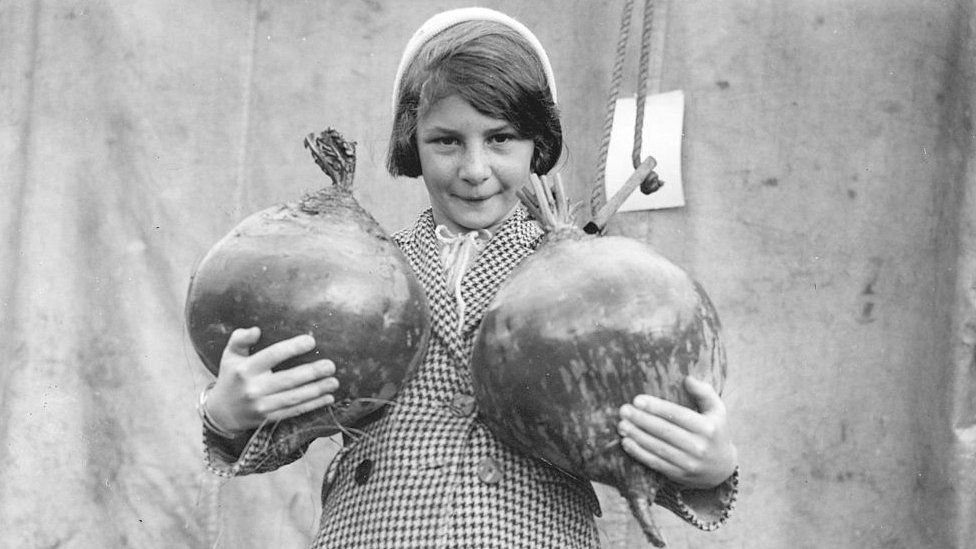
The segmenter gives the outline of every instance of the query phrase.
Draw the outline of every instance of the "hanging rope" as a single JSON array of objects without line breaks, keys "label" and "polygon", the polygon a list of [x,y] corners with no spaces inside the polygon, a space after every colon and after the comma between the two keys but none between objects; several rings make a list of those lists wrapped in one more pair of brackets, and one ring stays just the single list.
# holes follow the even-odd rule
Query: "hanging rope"
[{"label": "hanging rope", "polygon": [[606,201],[605,188],[605,173],[616,103],[622,78],[622,70],[631,23],[631,16],[633,4],[633,0],[625,0],[622,13],[617,45],[611,79],[611,86],[606,108],[606,115],[603,130],[603,136],[597,164],[597,171],[592,191],[590,204],[592,217],[596,214]]},{"label": "hanging rope", "polygon": [[653,11],[652,0],[645,0],[644,9],[644,15],[640,48],[638,78],[637,82],[636,115],[632,155],[632,164],[635,169],[640,165],[642,160],[641,155],[642,145],[643,125],[650,58],[650,45]]},{"label": "hanging rope", "polygon": [[[633,0],[625,0],[620,23],[619,35],[611,78],[610,92],[608,98],[602,139],[597,164],[597,171],[590,199],[591,214],[594,218],[606,202],[605,183],[605,174],[616,104],[620,88],[633,8]],[[642,133],[649,64],[651,31],[653,12],[653,0],[645,0],[640,52],[640,65],[638,73],[634,146],[632,153],[632,160],[635,170],[641,163]],[[642,190],[648,191],[652,188],[642,186]]]}]

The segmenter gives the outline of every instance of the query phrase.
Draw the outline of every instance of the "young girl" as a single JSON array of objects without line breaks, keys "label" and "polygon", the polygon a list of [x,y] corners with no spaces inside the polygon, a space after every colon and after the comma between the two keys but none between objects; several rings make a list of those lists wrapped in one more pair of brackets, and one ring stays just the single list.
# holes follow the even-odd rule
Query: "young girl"
[{"label": "young girl", "polygon": [[[433,318],[430,342],[423,363],[392,404],[373,415],[354,441],[348,441],[329,467],[323,488],[321,525],[313,547],[528,547],[591,548],[600,546],[594,516],[601,512],[592,486],[500,443],[479,420],[467,364],[473,338],[486,305],[515,266],[538,246],[542,231],[519,204],[515,193],[534,176],[547,174],[560,158],[562,142],[554,79],[547,55],[534,35],[515,20],[492,10],[469,8],[441,13],[425,23],[408,43],[395,79],[393,128],[387,166],[393,176],[422,177],[432,204],[412,226],[393,235],[426,290]],[[337,383],[328,359],[273,373],[272,366],[312,349],[311,336],[297,336],[249,356],[248,349],[261,337],[258,328],[235,331],[227,345],[216,384],[202,396],[208,465],[218,474],[232,476],[271,470],[301,457],[308,443],[292,445],[276,431],[276,422],[331,403]],[[689,378],[685,385],[698,402],[698,412],[644,394],[620,409],[622,445],[635,459],[668,477],[656,501],[702,529],[713,529],[727,518],[736,492],[736,453],[728,434],[724,404],[709,385]]]}]

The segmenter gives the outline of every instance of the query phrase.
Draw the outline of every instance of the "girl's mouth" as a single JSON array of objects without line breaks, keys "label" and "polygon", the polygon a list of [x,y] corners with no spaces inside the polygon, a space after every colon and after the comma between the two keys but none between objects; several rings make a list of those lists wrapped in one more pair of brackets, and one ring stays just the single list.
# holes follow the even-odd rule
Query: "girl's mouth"
[{"label": "girl's mouth", "polygon": [[490,199],[494,195],[487,195],[489,196],[471,197],[457,196],[458,199],[469,203],[481,203],[486,201]]}]

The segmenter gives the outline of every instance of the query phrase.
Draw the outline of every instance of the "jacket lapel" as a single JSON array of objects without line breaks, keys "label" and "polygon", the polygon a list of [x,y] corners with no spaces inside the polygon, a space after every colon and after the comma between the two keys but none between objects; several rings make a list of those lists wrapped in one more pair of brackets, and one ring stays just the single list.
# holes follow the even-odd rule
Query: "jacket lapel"
[{"label": "jacket lapel", "polygon": [[535,250],[543,233],[537,223],[529,219],[526,210],[520,205],[489,243],[474,265],[462,280],[462,296],[465,301],[467,309],[462,332],[466,352],[470,350],[474,330],[480,323],[488,305],[497,293],[502,283],[507,279],[518,264]]},{"label": "jacket lapel", "polygon": [[401,245],[414,271],[426,292],[431,314],[432,330],[437,337],[442,340],[453,354],[463,356],[460,338],[456,331],[458,320],[457,308],[454,303],[454,298],[447,289],[443,271],[440,263],[438,243],[435,234],[435,226],[431,211],[427,210],[421,215],[409,236]]},{"label": "jacket lapel", "polygon": [[462,364],[466,363],[473,342],[474,332],[483,317],[485,310],[503,282],[523,259],[533,252],[543,234],[537,223],[530,220],[524,208],[520,204],[489,242],[469,271],[464,275],[461,285],[461,294],[466,306],[465,318],[460,335],[457,330],[458,320],[458,310],[454,295],[449,291],[440,259],[440,249],[435,233],[435,226],[430,209],[424,212],[410,231],[403,233],[396,238],[426,292],[431,312],[433,332]]}]

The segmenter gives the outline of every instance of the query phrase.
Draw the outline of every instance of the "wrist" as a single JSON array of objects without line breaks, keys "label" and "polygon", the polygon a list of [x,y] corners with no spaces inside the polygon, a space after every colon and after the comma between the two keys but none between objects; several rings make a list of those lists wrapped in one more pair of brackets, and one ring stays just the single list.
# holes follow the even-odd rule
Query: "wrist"
[{"label": "wrist", "polygon": [[223,424],[215,419],[213,415],[208,408],[208,398],[216,382],[211,382],[201,391],[198,402],[197,408],[200,418],[206,429],[224,438],[231,439],[236,438],[245,432],[245,429],[235,429],[227,427]]},{"label": "wrist", "polygon": [[696,490],[709,490],[718,487],[727,481],[738,469],[738,458],[736,449],[734,445],[730,445],[729,451],[725,452],[720,458],[711,462],[700,470],[694,475],[681,480],[675,479],[671,479],[685,488]]},{"label": "wrist", "polygon": [[732,459],[725,462],[722,466],[717,467],[704,486],[699,487],[699,489],[709,489],[717,487],[721,485],[729,479],[738,469],[738,458],[733,454]]}]

